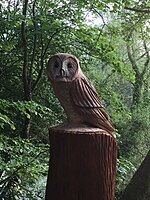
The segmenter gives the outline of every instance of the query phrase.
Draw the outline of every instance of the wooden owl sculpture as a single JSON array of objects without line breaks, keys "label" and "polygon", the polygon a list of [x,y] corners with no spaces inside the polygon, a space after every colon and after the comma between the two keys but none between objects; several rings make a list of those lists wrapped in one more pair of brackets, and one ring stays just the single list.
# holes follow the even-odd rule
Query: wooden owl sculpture
[{"label": "wooden owl sculpture", "polygon": [[104,130],[111,134],[115,130],[110,121],[109,117],[106,112],[100,101],[97,93],[95,89],[91,83],[83,73],[80,67],[78,59],[74,56],[69,54],[64,53],[56,54],[49,59],[47,68],[49,80],[51,81],[56,96],[59,100],[65,111],[67,116],[67,124],[70,126],[81,126],[86,125],[92,127],[96,127]]}]

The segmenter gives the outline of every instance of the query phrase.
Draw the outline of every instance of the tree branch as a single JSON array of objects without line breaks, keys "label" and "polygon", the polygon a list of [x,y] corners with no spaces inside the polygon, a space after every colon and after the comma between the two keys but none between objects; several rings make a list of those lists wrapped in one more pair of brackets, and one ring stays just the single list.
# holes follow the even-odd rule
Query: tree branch
[{"label": "tree branch", "polygon": [[143,44],[147,58],[144,64],[144,68],[141,74],[143,77],[144,75],[145,74],[148,67],[148,65],[150,61],[150,57],[149,53],[146,42],[144,39]]},{"label": "tree branch", "polygon": [[104,25],[108,25],[105,23],[105,21],[102,15],[96,8],[92,7],[95,12],[100,16]]},{"label": "tree branch", "polygon": [[44,67],[44,58],[41,54],[41,58],[40,63],[41,67],[39,72],[37,78],[32,87],[32,93],[34,91],[42,76]]},{"label": "tree branch", "polygon": [[124,9],[137,12],[142,13],[150,13],[150,8],[148,6],[147,9],[140,9],[127,7],[124,7]]},{"label": "tree branch", "polygon": [[111,73],[107,75],[107,76],[103,81],[103,83],[104,85],[108,83],[109,79],[114,73],[112,71]]},{"label": "tree branch", "polygon": [[[66,28],[66,27],[62,27],[62,28],[57,29],[51,36],[49,40],[48,41],[47,46],[46,44],[45,51],[43,46],[42,44],[41,57],[40,63],[41,67],[39,72],[37,78],[32,87],[32,93],[34,91],[42,76],[44,67],[44,59],[47,51],[49,47],[50,43],[55,35],[59,33],[59,32],[65,28]],[[41,40],[42,42],[42,37]],[[67,25],[67,29],[68,27]]]},{"label": "tree branch", "polygon": [[21,31],[22,35],[23,51],[23,70],[22,74],[24,89],[25,95],[26,95],[28,88],[27,72],[28,63],[28,59],[27,46],[26,32],[25,25],[25,21],[27,10],[28,0],[25,0],[23,6],[23,12],[22,12],[24,19],[22,20]]},{"label": "tree branch", "polygon": [[139,72],[138,67],[137,68],[136,62],[131,52],[131,47],[128,43],[127,46],[127,52],[129,60],[131,63],[133,69],[138,76]]},{"label": "tree branch", "polygon": [[147,53],[146,52],[142,54],[137,60],[137,61],[143,58]]},{"label": "tree branch", "polygon": [[34,0],[32,9],[33,19],[34,33],[33,49],[32,52],[31,63],[29,71],[29,86],[31,90],[32,73],[33,67],[33,66],[35,58],[35,54],[37,41],[37,25],[35,19],[35,10],[36,0]]},{"label": "tree branch", "polygon": [[68,26],[64,26],[66,27],[62,27],[57,29],[56,30],[51,36],[50,39],[49,39],[45,49],[43,52],[43,58],[44,58],[47,51],[49,47],[51,41],[55,35],[56,35],[61,31],[66,28],[68,28]]}]

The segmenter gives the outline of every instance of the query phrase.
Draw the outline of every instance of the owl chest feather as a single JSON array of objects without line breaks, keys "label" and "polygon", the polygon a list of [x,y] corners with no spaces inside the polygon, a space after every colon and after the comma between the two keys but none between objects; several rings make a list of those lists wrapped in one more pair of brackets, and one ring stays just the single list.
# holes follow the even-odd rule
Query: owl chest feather
[{"label": "owl chest feather", "polygon": [[71,84],[71,82],[57,82],[53,85],[54,91],[61,104],[64,109],[67,116],[68,121],[71,122],[76,123],[81,122],[81,117],[74,108],[72,104],[73,103],[70,96]]}]

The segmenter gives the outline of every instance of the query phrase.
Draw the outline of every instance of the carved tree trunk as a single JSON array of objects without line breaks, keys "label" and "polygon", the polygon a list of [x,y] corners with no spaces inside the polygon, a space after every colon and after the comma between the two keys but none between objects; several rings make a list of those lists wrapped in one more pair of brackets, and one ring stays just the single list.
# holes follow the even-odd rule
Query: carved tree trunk
[{"label": "carved tree trunk", "polygon": [[48,177],[46,191],[46,200],[110,200],[114,200],[115,192],[116,165],[116,157],[117,155],[115,138],[103,130],[96,128],[64,129],[56,128],[50,128],[50,164]]}]

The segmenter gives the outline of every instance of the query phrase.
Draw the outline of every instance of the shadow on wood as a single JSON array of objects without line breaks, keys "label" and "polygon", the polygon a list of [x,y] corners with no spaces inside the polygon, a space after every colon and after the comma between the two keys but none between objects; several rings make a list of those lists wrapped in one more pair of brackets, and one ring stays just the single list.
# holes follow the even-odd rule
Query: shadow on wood
[{"label": "shadow on wood", "polygon": [[115,138],[102,129],[96,128],[86,128],[62,129],[58,127],[49,129],[50,139],[50,161],[48,177],[47,182],[46,192],[46,196],[45,200],[114,200],[115,192],[116,166],[116,160],[117,154]]}]

